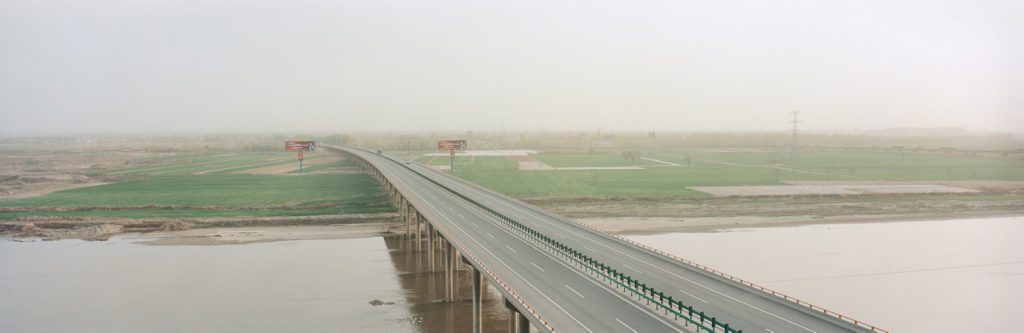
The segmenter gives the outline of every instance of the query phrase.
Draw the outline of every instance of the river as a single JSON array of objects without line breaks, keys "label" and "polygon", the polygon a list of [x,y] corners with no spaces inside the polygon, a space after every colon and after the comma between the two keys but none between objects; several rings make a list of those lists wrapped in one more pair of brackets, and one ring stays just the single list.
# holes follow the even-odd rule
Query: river
[{"label": "river", "polygon": [[[158,246],[137,244],[144,236],[124,235],[102,243],[76,240],[24,242],[0,240],[0,332],[136,332],[140,331],[307,332],[461,332],[469,330],[469,279],[465,270],[460,278],[459,302],[442,302],[442,272],[430,272],[424,249],[400,235],[352,239],[290,241],[216,246]],[[1015,318],[1024,306],[1024,217],[959,220],[737,229],[712,233],[684,233],[628,237],[895,332],[1019,331]],[[486,331],[503,331],[505,314],[499,295],[491,289],[484,302]],[[385,304],[369,304],[376,299]]]},{"label": "river", "polygon": [[[212,246],[157,246],[136,244],[146,238],[125,234],[102,243],[74,240],[23,242],[0,240],[0,332],[181,332],[196,331],[219,332],[463,332],[469,329],[470,288],[468,271],[462,271],[457,303],[443,303],[443,272],[429,272],[424,248],[417,250],[412,242],[399,235],[355,239],[311,240]],[[485,325],[491,331],[505,328],[505,311],[498,294],[492,290],[485,298]],[[385,304],[372,305],[374,299]]]},{"label": "river", "polygon": [[737,229],[708,233],[681,233],[626,237],[745,279],[894,332],[1002,332],[1021,331],[1019,317],[1024,306],[1024,217],[930,221]]}]

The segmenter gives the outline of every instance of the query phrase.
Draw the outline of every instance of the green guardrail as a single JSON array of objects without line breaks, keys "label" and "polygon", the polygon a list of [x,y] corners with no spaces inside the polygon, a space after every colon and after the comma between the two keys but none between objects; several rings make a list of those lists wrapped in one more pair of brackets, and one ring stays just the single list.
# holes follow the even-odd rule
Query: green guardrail
[{"label": "green guardrail", "polygon": [[[490,214],[517,233],[525,236],[563,256],[571,262],[579,264],[582,268],[599,276],[604,280],[621,287],[630,294],[655,305],[657,309],[665,310],[666,314],[671,313],[677,319],[681,318],[697,326],[699,330],[714,333],[719,329],[726,333],[742,333],[742,330],[733,329],[727,324],[707,315],[702,311],[698,311],[679,300],[675,300],[672,296],[648,286],[640,281],[553,239],[458,192],[390,157],[382,156],[422,177]],[[374,154],[374,152],[359,148],[355,148]]]}]

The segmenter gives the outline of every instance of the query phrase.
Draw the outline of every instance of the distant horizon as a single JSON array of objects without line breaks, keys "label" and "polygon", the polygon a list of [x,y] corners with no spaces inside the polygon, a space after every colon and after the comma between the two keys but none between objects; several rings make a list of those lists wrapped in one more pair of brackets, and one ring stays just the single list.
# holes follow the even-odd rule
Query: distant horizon
[{"label": "distant horizon", "polygon": [[0,135],[215,132],[484,131],[788,131],[793,109],[800,110],[799,125],[806,131],[844,132],[891,127],[962,127],[977,131],[1020,131],[1024,120],[1024,42],[1024,21],[1019,0],[1000,0],[807,2],[798,0],[706,2],[480,1],[463,0],[413,1],[408,0],[292,2],[277,0],[140,1],[0,0],[0,125]]},{"label": "distant horizon", "polygon": [[[493,135],[523,133],[544,134],[602,133],[613,134],[643,134],[651,132],[666,134],[780,134],[789,135],[791,130],[633,130],[599,129],[590,130],[532,129],[480,130],[474,129],[452,130],[364,130],[342,131],[186,131],[116,132],[87,132],[59,134],[11,135],[5,133],[0,133],[0,138],[8,139],[25,138],[66,138],[94,136],[99,137],[197,136],[212,135],[269,136],[281,136],[311,135],[318,136],[341,135],[381,135],[386,134],[421,135],[441,134],[441,135],[469,133]],[[888,135],[869,132],[876,132],[896,130],[965,130],[972,136],[1011,135],[1016,139],[1024,139],[1024,129],[1016,132],[1006,131],[973,130],[960,127],[889,127],[858,130],[827,130],[799,129],[799,133],[813,135],[855,135],[888,136],[898,137],[900,135]],[[928,137],[931,135],[910,135],[917,137]],[[937,137],[956,136],[954,135],[933,135]]]}]

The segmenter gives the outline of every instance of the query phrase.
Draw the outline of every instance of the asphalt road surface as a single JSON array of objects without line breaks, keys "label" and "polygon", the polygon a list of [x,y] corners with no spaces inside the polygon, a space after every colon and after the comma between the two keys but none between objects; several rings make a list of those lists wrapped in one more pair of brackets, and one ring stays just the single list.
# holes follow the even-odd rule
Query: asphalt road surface
[{"label": "asphalt road surface", "polygon": [[538,208],[421,165],[402,161],[362,150],[333,146],[371,162],[410,201],[425,218],[444,230],[493,273],[492,284],[497,277],[535,311],[544,322],[561,332],[693,332],[693,326],[686,327],[682,319],[676,320],[625,294],[500,226],[501,221],[425,178],[429,178],[449,188],[623,272],[718,320],[744,332],[871,332],[866,329],[729,280],[674,259],[545,212]]}]

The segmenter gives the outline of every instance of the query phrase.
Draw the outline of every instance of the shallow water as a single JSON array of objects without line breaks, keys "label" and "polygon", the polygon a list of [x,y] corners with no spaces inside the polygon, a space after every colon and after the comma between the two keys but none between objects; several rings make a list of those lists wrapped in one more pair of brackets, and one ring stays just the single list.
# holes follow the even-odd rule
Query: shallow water
[{"label": "shallow water", "polygon": [[1024,217],[938,221],[804,226],[799,227],[738,229],[713,233],[684,233],[627,237],[635,240],[861,320],[894,332],[923,332],[1020,331],[1019,315],[1024,307]]},{"label": "shallow water", "polygon": [[[0,240],[0,332],[44,332],[65,331],[88,332],[189,331],[262,332],[300,331],[397,332],[461,332],[471,327],[468,272],[461,272],[459,302],[441,303],[443,273],[430,273],[425,263],[430,261],[412,243],[399,236],[357,239],[313,240],[214,246],[151,246],[135,244],[127,238],[116,238],[107,242],[90,242],[75,240],[24,243]],[[485,298],[485,325],[492,330],[505,327],[505,312],[497,294],[493,290]],[[368,304],[373,299],[395,303],[376,306]]]}]

